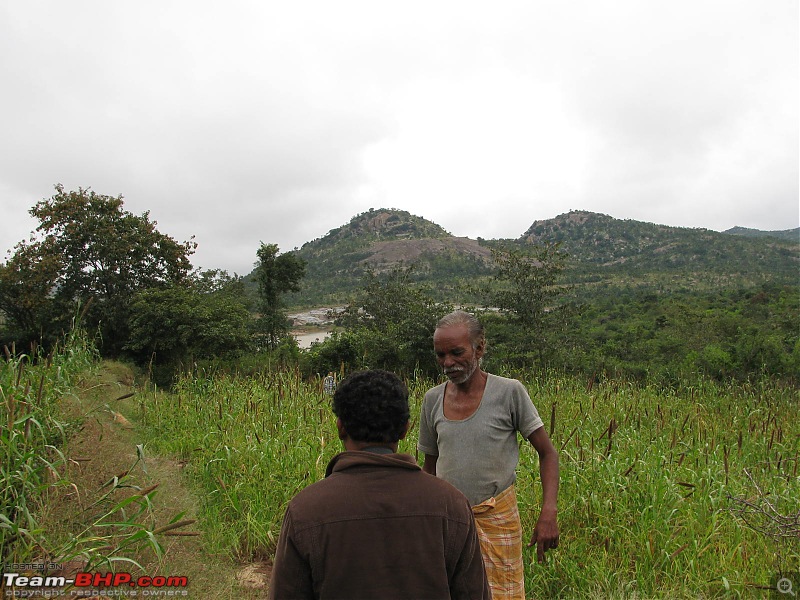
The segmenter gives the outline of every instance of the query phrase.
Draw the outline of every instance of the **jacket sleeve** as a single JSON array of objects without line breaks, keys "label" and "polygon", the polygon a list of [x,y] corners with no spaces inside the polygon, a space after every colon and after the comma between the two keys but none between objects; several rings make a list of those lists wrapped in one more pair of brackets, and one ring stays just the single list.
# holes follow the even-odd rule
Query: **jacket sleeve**
[{"label": "jacket sleeve", "polygon": [[450,584],[450,592],[452,600],[491,600],[491,592],[486,574],[475,522],[468,504],[467,508],[469,512],[469,527],[463,543]]},{"label": "jacket sleeve", "polygon": [[268,594],[269,600],[301,600],[314,598],[313,585],[310,566],[307,559],[303,556],[296,544],[291,516],[291,507],[285,513],[275,555]]}]

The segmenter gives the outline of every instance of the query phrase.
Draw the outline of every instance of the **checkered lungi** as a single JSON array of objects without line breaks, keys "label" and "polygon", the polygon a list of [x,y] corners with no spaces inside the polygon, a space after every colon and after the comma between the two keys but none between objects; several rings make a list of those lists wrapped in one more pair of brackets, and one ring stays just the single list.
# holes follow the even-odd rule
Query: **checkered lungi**
[{"label": "checkered lungi", "polygon": [[504,599],[524,600],[524,569],[522,555],[522,531],[514,485],[512,485],[497,496],[472,507],[477,527],[479,540],[493,600]]}]

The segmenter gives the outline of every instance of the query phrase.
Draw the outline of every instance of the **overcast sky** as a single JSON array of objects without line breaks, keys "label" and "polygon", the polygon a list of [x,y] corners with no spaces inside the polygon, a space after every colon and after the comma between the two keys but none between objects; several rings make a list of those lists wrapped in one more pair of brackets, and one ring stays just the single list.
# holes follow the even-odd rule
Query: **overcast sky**
[{"label": "overcast sky", "polygon": [[320,237],[370,208],[398,208],[426,218],[459,236],[516,239],[535,221],[580,209],[661,224],[724,230],[736,225],[779,231],[800,226],[798,188],[799,17],[797,0],[626,0],[414,1],[216,1],[0,0],[0,258],[38,225],[27,212],[37,201],[52,196],[54,183],[125,198],[125,209],[137,214],[149,210],[160,231],[182,241],[196,236],[195,266],[249,273],[261,240],[286,251]]}]

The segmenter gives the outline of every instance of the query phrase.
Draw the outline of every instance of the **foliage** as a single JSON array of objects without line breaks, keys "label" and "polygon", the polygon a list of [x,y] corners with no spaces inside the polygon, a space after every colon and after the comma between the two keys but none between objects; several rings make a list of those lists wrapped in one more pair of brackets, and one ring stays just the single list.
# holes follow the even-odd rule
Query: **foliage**
[{"label": "foliage", "polygon": [[[131,354],[139,365],[149,364],[165,368],[168,376],[182,364],[189,365],[196,360],[233,355],[251,348],[250,329],[250,314],[242,300],[241,282],[221,272],[203,274],[192,285],[145,289],[136,295],[131,305],[130,335],[125,350]],[[163,378],[158,378],[160,383],[164,384]]]},{"label": "foliage", "polygon": [[300,361],[304,373],[311,375],[315,374],[320,375],[331,372],[338,372],[345,373],[361,369],[364,352],[364,337],[355,330],[334,331],[324,342],[315,343],[302,354]]},{"label": "foliage", "polygon": [[67,191],[60,185],[55,185],[56,194],[38,203],[29,211],[40,223],[30,240],[17,244],[15,253],[5,265],[0,266],[0,308],[11,322],[11,329],[25,341],[41,340],[51,343],[64,331],[68,330],[77,306],[83,306],[83,324],[90,329],[98,328],[101,333],[102,352],[108,355],[118,354],[127,339],[130,303],[135,292],[150,288],[161,288],[184,282],[191,270],[189,256],[194,252],[195,242],[179,243],[158,231],[146,211],[141,217],[123,210],[123,198],[99,195],[90,190]]},{"label": "foliage", "polygon": [[[733,378],[743,380],[770,377],[796,383],[800,368],[800,290],[797,286],[763,285],[755,289],[671,292],[600,284],[593,300],[580,302],[569,286],[559,285],[566,257],[553,245],[524,250],[511,246],[493,250],[499,265],[495,281],[483,288],[489,303],[498,308],[479,311],[487,330],[489,346],[485,362],[490,369],[549,369],[595,377],[618,376],[657,383],[668,387],[685,378],[712,377],[723,382]],[[435,301],[428,287],[415,281],[413,267],[382,274],[370,273],[362,279],[362,289],[337,323],[345,328],[321,344],[316,344],[300,357],[304,372],[321,374],[333,370],[381,366],[410,374],[418,367],[433,375],[435,364],[429,357],[431,336],[436,320],[449,310]]]},{"label": "foliage", "polygon": [[53,253],[42,253],[37,246],[19,243],[15,256],[4,265],[0,264],[0,311],[6,315],[10,332],[7,336],[7,344],[13,341],[30,342],[41,339],[51,341],[55,331],[60,325],[60,316],[57,312],[52,294],[55,282],[58,278],[61,268],[61,257]]},{"label": "foliage", "polygon": [[633,377],[671,385],[682,378],[703,376],[725,381],[732,378],[743,380],[767,377],[796,383],[800,368],[800,288],[791,286],[763,286],[756,289],[711,293],[656,294],[628,290],[580,307],[570,328],[572,332],[561,344],[570,349],[569,359],[562,367],[568,371]]},{"label": "foliage", "polygon": [[273,349],[277,347],[280,339],[288,334],[287,320],[281,296],[287,292],[298,291],[300,283],[305,274],[306,262],[292,253],[278,254],[279,250],[277,244],[266,244],[262,243],[257,252],[258,259],[254,273],[253,278],[258,284],[258,292],[259,298],[258,307],[260,313],[256,322],[256,330],[259,335],[264,338],[267,347]]},{"label": "foliage", "polygon": [[65,424],[58,419],[55,404],[59,396],[64,393],[77,373],[91,365],[93,358],[90,345],[78,331],[74,331],[68,341],[66,352],[55,351],[50,358],[23,354],[14,354],[6,347],[5,360],[0,363],[0,418],[3,424],[0,434],[0,473],[3,483],[0,495],[0,561],[4,564],[23,562],[35,552],[43,537],[38,521],[37,512],[43,504],[49,487],[48,476],[65,462],[57,447],[66,439]]},{"label": "foliage", "polygon": [[488,306],[495,307],[508,316],[507,325],[502,328],[506,335],[494,337],[493,344],[503,348],[504,358],[513,364],[520,365],[533,363],[541,366],[552,360],[559,336],[564,327],[567,307],[561,303],[560,296],[564,290],[556,284],[563,270],[566,257],[555,243],[522,249],[513,248],[509,249],[494,248],[492,252],[496,266],[494,278],[496,285],[487,290]]},{"label": "foliage", "polygon": [[333,370],[337,369],[342,363],[349,364],[357,347],[361,358],[357,366],[361,368],[381,368],[403,373],[413,373],[417,368],[430,373],[435,366],[432,356],[432,333],[439,318],[451,310],[449,306],[434,302],[426,287],[414,284],[409,280],[414,269],[397,269],[383,276],[373,273],[365,275],[362,290],[341,315],[339,323],[348,329],[348,337],[340,336],[322,343],[319,348],[332,347],[339,348],[342,354],[331,356],[331,362],[336,359]]}]

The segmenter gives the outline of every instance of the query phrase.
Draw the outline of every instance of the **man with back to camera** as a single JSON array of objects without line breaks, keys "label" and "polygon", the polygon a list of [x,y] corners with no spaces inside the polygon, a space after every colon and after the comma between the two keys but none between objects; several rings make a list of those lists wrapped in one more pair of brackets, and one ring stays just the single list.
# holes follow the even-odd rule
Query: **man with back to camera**
[{"label": "man with back to camera", "polygon": [[434,334],[434,349],[437,361],[449,380],[427,391],[421,411],[418,449],[425,454],[423,469],[451,483],[463,492],[473,506],[485,564],[493,598],[524,598],[524,571],[522,557],[522,533],[514,486],[519,455],[517,432],[530,441],[539,455],[543,499],[541,510],[529,546],[536,545],[538,562],[544,562],[545,551],[558,547],[557,502],[559,472],[558,455],[524,386],[518,381],[486,373],[479,367],[486,345],[484,328],[475,316],[462,311],[456,311],[440,319]]},{"label": "man with back to camera", "polygon": [[409,432],[409,411],[407,387],[392,373],[377,370],[355,373],[343,381],[334,393],[333,404],[339,436],[346,450],[333,458],[327,467],[326,478],[300,491],[288,505],[278,540],[268,598],[437,599],[452,598],[487,599],[491,598],[471,507],[464,495],[447,482],[424,473],[411,455],[397,453],[398,442]]}]

